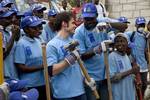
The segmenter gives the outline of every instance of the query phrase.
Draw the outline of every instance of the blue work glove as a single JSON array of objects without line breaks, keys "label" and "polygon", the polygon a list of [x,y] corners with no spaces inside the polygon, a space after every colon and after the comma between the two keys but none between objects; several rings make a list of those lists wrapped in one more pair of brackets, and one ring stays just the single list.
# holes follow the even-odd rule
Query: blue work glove
[{"label": "blue work glove", "polygon": [[65,57],[65,59],[69,65],[73,65],[80,56],[78,51],[76,50],[72,51],[71,53]]}]

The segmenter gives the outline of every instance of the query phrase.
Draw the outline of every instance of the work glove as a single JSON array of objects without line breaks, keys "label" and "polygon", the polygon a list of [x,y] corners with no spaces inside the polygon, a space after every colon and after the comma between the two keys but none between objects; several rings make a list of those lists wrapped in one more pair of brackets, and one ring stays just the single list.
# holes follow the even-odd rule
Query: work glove
[{"label": "work glove", "polygon": [[105,40],[100,43],[100,44],[93,48],[94,53],[96,54],[100,54],[102,52],[106,52],[107,50],[106,44],[107,45],[108,45],[112,43],[112,40]]},{"label": "work glove", "polygon": [[90,87],[92,91],[96,90],[96,83],[94,79],[93,78],[89,78],[92,80],[89,82],[85,79],[85,83]]},{"label": "work glove", "polygon": [[68,55],[65,57],[65,62],[66,60],[69,65],[73,65],[80,56],[78,51],[76,50],[73,51]]},{"label": "work glove", "polygon": [[148,31],[144,31],[143,33],[146,38],[149,39],[150,39],[150,32]]}]

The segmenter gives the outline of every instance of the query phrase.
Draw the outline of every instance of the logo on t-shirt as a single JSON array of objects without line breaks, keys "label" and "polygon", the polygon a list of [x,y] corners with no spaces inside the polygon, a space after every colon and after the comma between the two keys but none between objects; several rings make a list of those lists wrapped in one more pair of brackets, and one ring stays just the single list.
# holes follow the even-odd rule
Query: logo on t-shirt
[{"label": "logo on t-shirt", "polygon": [[26,52],[28,56],[32,55],[32,52],[30,47],[28,45],[26,48]]}]

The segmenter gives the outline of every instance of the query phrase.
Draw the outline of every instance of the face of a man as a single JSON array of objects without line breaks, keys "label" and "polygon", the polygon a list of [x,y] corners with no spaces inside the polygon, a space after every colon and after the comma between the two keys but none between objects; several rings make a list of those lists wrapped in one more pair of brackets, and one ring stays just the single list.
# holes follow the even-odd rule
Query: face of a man
[{"label": "face of a man", "polygon": [[67,7],[67,2],[66,1],[62,1],[62,5],[64,8]]},{"label": "face of a man", "polygon": [[71,18],[71,19],[68,23],[68,28],[67,26],[66,30],[69,34],[73,34],[75,30],[76,26],[73,18]]},{"label": "face of a man", "polygon": [[29,27],[29,33],[28,34],[32,37],[39,37],[39,36],[42,32],[43,27],[42,24],[37,25],[39,26]]},{"label": "face of a man", "polygon": [[91,30],[95,28],[97,24],[97,22],[96,17],[85,17],[84,20],[84,25],[87,30]]},{"label": "face of a man", "polygon": [[43,18],[44,14],[43,10],[38,10],[40,11],[34,11],[33,13],[34,15],[40,17],[38,18]]},{"label": "face of a man", "polygon": [[99,3],[99,0],[94,0],[94,3],[97,4]]},{"label": "face of a man", "polygon": [[12,24],[14,19],[16,19],[16,15],[14,13],[13,15],[3,18],[3,23],[4,27],[6,27]]}]

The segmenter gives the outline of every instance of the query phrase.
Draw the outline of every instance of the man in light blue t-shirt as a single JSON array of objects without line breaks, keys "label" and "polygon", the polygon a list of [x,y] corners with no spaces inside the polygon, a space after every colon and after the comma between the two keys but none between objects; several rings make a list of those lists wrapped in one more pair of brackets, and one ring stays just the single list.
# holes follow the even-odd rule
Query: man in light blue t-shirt
[{"label": "man in light blue t-shirt", "polygon": [[49,9],[48,15],[48,19],[49,21],[44,25],[43,30],[41,36],[46,43],[47,43],[53,38],[54,38],[55,35],[56,37],[56,34],[53,30],[52,28],[54,24],[55,20],[55,16],[57,15],[57,11],[56,13],[55,9],[51,9],[50,11]]},{"label": "man in light blue t-shirt", "polygon": [[125,34],[127,35],[129,43],[131,50],[131,54],[134,59],[135,59],[136,63],[140,66],[140,70],[142,83],[142,94],[144,95],[145,90],[147,86],[147,77],[148,67],[146,57],[146,47],[147,49],[146,42],[147,44],[146,40],[147,42],[146,36],[142,33],[144,33],[144,29],[146,24],[146,21],[144,17],[137,17],[135,21],[135,23],[136,31],[132,32],[126,32]]},{"label": "man in light blue t-shirt", "polygon": [[77,56],[80,56],[75,54],[67,52],[64,48],[65,45],[67,45],[73,40],[71,36],[72,36],[73,32],[74,32],[75,26],[72,14],[68,12],[63,12],[56,15],[56,22],[55,22],[57,26],[55,26],[55,31],[57,31],[57,35],[50,41],[48,42],[47,47],[47,59],[49,74],[50,72],[52,76],[51,80],[53,93],[55,100],[86,100],[86,98],[84,88],[84,83],[83,85],[84,80],[79,66],[76,61],[77,60]]},{"label": "man in light blue t-shirt", "polygon": [[[88,72],[91,77],[96,81],[97,89],[98,92],[100,96],[100,100],[108,100],[107,87],[107,82],[105,78],[105,72],[104,61],[104,57],[102,52],[101,43],[102,41],[107,40],[107,33],[101,32],[95,30],[98,23],[97,18],[97,11],[95,5],[92,3],[89,3],[85,4],[82,10],[82,15],[84,23],[77,27],[75,31],[74,38],[78,40],[80,45],[79,46],[80,53],[82,54],[82,60],[84,60],[85,65]],[[87,99],[90,100],[95,100],[95,98],[90,89],[86,86],[86,91]]]}]

